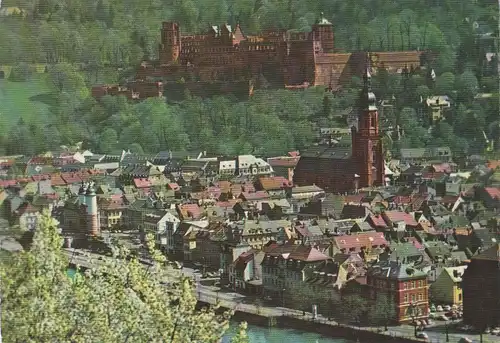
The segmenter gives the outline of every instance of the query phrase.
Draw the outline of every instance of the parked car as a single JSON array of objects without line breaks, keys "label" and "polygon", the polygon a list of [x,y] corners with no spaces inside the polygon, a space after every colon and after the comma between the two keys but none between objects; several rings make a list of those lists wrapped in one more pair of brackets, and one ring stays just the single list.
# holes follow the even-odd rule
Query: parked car
[{"label": "parked car", "polygon": [[446,311],[450,311],[451,310],[451,306],[449,305],[445,305],[444,307],[443,305],[443,310]]},{"label": "parked car", "polygon": [[486,328],[484,332],[484,334],[490,334],[491,333],[491,329],[490,328]]},{"label": "parked car", "polygon": [[428,333],[422,332],[418,332],[416,336],[418,338],[428,340],[429,338],[427,334]]},{"label": "parked car", "polygon": [[433,304],[431,304],[429,308],[430,311],[432,312],[436,312],[436,306]]},{"label": "parked car", "polygon": [[498,335],[500,332],[500,328],[498,327],[494,327],[496,328],[491,329],[490,333],[493,335]]},{"label": "parked car", "polygon": [[443,307],[440,305],[438,305],[436,309],[437,312],[442,312],[443,311]]}]

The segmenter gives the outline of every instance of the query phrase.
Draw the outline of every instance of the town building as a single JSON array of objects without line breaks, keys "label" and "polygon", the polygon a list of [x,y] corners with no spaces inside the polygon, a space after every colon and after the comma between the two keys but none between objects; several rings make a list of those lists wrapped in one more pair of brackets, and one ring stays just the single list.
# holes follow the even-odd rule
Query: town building
[{"label": "town building", "polygon": [[497,243],[476,256],[473,256],[462,277],[463,297],[463,319],[465,324],[472,325],[481,331],[487,327],[495,327],[500,325],[500,243]]},{"label": "town building", "polygon": [[462,276],[467,266],[459,266],[455,267],[450,267],[444,268],[435,281],[431,285],[429,291],[431,300],[435,303],[453,305],[461,305],[463,301],[462,280]]},{"label": "town building", "polygon": [[371,89],[371,75],[367,66],[364,76],[364,86],[361,92],[358,107],[358,123],[351,128],[351,146],[342,144],[334,144],[314,146],[301,153],[300,158],[294,172],[294,183],[298,185],[316,185],[330,193],[344,193],[366,187],[385,186],[385,166],[381,135],[379,131],[379,118],[376,103],[376,99]]},{"label": "town building", "polygon": [[413,264],[409,264],[399,258],[396,261],[390,260],[380,262],[369,268],[367,272],[367,284],[370,290],[371,299],[375,299],[377,294],[383,293],[387,294],[394,302],[395,315],[394,322],[403,323],[415,323],[419,320],[425,320],[428,316],[428,294],[427,273],[419,269]]}]

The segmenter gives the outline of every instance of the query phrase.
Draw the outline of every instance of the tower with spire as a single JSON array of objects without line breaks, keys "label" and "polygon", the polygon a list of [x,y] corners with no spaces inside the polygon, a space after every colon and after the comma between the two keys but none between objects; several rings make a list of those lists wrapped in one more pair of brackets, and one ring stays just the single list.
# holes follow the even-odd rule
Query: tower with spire
[{"label": "tower with spire", "polygon": [[356,166],[358,178],[358,187],[364,187],[381,186],[384,185],[385,174],[384,176],[385,167],[382,142],[379,130],[379,118],[375,95],[372,90],[371,85],[371,67],[367,60],[363,77],[364,84],[359,96],[358,109],[358,126],[352,128],[352,146],[353,162]]}]

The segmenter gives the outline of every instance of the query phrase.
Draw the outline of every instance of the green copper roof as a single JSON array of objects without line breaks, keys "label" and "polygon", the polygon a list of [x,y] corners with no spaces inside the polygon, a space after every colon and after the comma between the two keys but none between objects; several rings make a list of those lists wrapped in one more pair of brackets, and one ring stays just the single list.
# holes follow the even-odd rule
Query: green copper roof
[{"label": "green copper roof", "polygon": [[320,17],[317,21],[316,24],[319,25],[332,25],[332,23],[327,20],[324,16],[324,14],[325,13],[321,12]]}]

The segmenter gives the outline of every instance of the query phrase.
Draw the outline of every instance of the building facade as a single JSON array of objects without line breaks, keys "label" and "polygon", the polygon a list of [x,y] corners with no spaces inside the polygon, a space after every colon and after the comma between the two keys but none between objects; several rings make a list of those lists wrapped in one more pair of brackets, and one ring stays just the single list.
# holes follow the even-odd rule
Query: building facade
[{"label": "building facade", "polygon": [[488,327],[495,327],[500,325],[500,244],[498,243],[472,258],[462,277],[463,297],[463,317],[464,323],[471,325],[478,329],[482,330]]},{"label": "building facade", "polygon": [[387,294],[394,302],[394,308],[396,316],[393,322],[402,323],[410,323],[427,319],[429,307],[428,302],[428,294],[427,273],[401,261],[383,261],[370,268],[367,273],[367,284],[370,290],[370,295],[374,299],[377,294],[383,293]]}]

